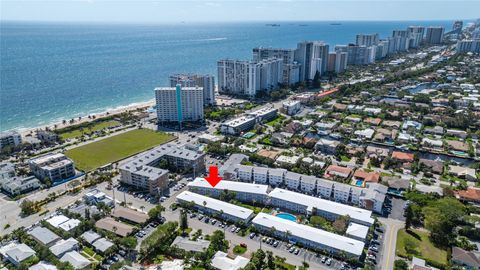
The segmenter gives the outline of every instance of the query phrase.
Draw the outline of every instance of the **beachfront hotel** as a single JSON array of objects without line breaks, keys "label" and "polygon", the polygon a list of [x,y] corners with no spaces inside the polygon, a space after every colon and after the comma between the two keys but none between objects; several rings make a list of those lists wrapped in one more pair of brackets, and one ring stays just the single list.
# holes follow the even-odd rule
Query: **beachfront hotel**
[{"label": "beachfront hotel", "polygon": [[204,118],[204,91],[202,87],[182,87],[179,83],[174,87],[161,87],[155,88],[157,112],[157,117],[159,122],[177,122],[181,125],[184,122],[189,122],[202,121]]},{"label": "beachfront hotel", "polygon": [[252,220],[252,224],[259,230],[265,233],[269,233],[280,239],[288,239],[290,242],[299,243],[307,247],[315,249],[321,249],[334,254],[339,254],[344,253],[349,257],[358,258],[363,254],[364,242],[354,239],[329,232],[306,225],[301,224],[265,213],[260,213]]},{"label": "beachfront hotel", "polygon": [[193,203],[195,208],[206,213],[213,215],[217,215],[220,219],[236,223],[237,222],[242,222],[246,225],[253,218],[254,214],[252,210],[232,204],[228,203],[199,194],[188,191],[185,191],[176,196],[176,198],[178,203]]}]

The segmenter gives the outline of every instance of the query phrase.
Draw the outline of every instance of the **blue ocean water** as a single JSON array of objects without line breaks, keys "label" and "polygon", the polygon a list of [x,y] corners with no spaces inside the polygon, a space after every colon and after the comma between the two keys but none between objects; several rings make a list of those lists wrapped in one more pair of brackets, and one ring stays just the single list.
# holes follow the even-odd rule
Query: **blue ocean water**
[{"label": "blue ocean water", "polygon": [[442,25],[448,30],[453,25],[451,21],[354,22],[350,21],[335,25],[325,22],[280,23],[280,27],[267,26],[263,23],[181,24],[160,25],[80,24],[58,24],[2,22],[0,26],[0,131],[40,126],[75,117],[96,113],[120,106],[154,99],[154,87],[168,85],[168,74],[182,72],[194,72],[216,74],[216,61],[222,58],[250,59],[252,48],[258,46],[295,48],[297,42],[303,40],[322,40],[330,44],[331,48],[336,44],[345,44],[355,41],[356,33],[379,33],[382,38],[391,35],[393,29],[403,29],[410,25]]}]

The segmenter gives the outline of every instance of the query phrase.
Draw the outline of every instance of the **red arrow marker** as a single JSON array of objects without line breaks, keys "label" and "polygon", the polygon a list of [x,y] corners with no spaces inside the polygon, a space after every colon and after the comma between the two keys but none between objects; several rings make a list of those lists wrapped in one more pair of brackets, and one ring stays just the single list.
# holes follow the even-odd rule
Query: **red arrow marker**
[{"label": "red arrow marker", "polygon": [[212,187],[215,187],[222,179],[222,178],[218,176],[218,170],[217,166],[210,166],[209,169],[209,176],[205,177],[205,179],[209,182]]}]

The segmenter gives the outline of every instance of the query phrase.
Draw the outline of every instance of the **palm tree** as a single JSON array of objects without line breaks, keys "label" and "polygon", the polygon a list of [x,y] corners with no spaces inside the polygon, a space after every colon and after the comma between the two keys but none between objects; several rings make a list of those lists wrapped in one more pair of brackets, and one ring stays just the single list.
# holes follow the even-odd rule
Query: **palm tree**
[{"label": "palm tree", "polygon": [[113,232],[116,233],[118,229],[116,226],[113,226],[112,229]]},{"label": "palm tree", "polygon": [[289,238],[290,235],[291,237],[291,232],[288,230],[286,230],[284,236],[285,234],[285,241],[288,242]]}]

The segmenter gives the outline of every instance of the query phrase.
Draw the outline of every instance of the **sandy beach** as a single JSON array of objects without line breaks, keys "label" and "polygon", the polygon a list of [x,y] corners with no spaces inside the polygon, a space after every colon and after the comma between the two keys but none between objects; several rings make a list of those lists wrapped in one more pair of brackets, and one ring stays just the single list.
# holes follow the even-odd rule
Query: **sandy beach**
[{"label": "sandy beach", "polygon": [[[22,136],[25,136],[30,134],[34,134],[35,130],[50,128],[51,130],[64,128],[69,126],[76,125],[87,122],[114,115],[143,108],[145,109],[155,105],[155,100],[154,99],[144,102],[135,103],[128,105],[122,106],[102,112],[83,116],[74,118],[64,119],[67,121],[64,125],[62,121],[58,122],[54,122],[47,125],[30,128],[19,130]],[[88,116],[95,116],[95,119],[91,118],[88,118]],[[72,119],[74,119],[73,123],[68,122]]]}]

